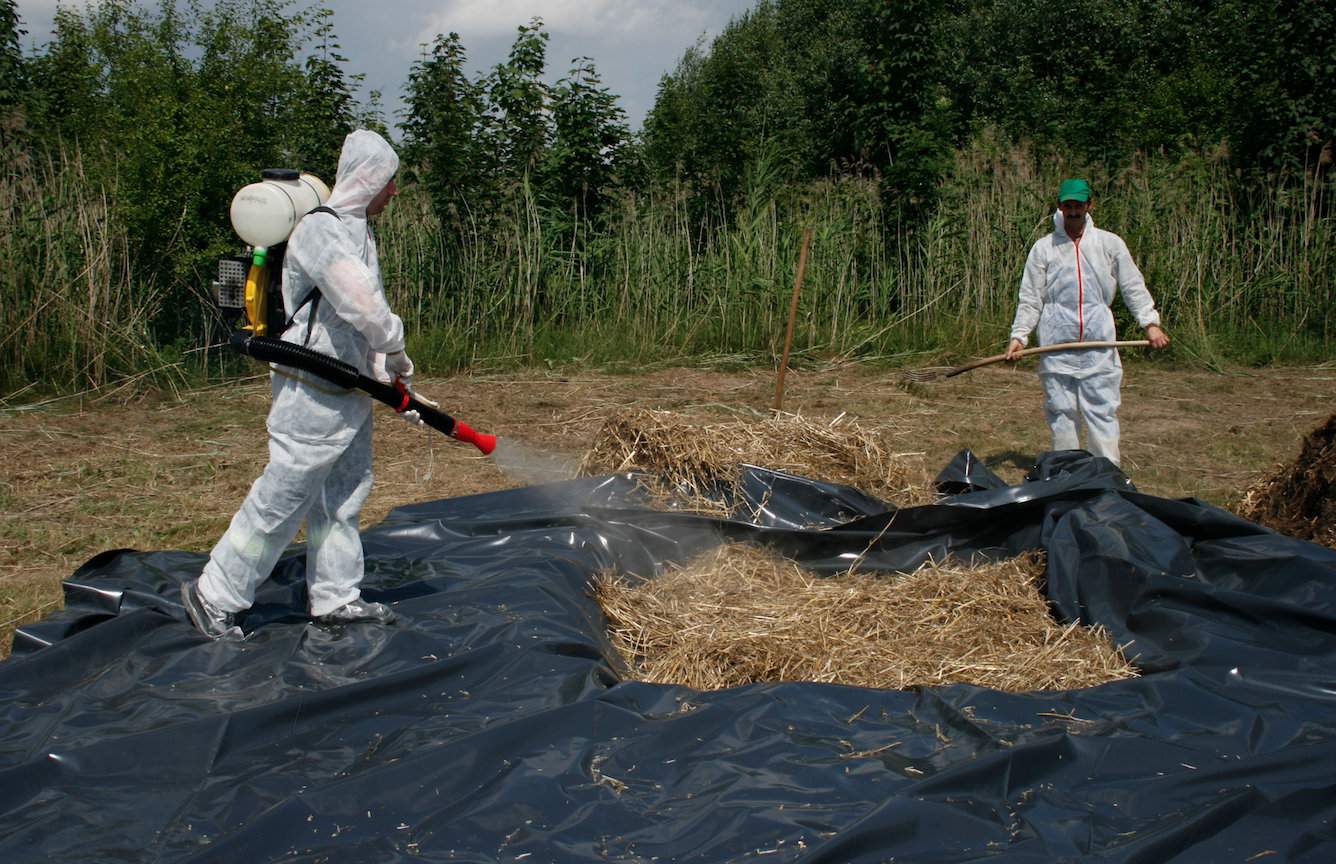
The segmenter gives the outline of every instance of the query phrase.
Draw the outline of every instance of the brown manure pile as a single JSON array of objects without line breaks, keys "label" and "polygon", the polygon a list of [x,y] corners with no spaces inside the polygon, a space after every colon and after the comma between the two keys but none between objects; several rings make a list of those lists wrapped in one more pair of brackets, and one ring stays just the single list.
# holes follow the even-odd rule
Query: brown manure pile
[{"label": "brown manure pile", "polygon": [[1257,482],[1246,491],[1239,509],[1240,515],[1283,533],[1336,548],[1336,413],[1306,436],[1297,460],[1287,465],[1279,466],[1275,472]]},{"label": "brown manure pile", "polygon": [[901,507],[932,503],[936,496],[923,469],[921,454],[893,452],[883,435],[844,417],[822,424],[794,414],[779,414],[762,419],[713,423],[693,422],[674,412],[639,409],[609,417],[597,435],[578,470],[582,476],[629,471],[641,472],[658,478],[665,498],[672,495],[695,511],[723,513],[714,490],[735,487],[740,478],[740,465],[745,463],[852,487]]},{"label": "brown manure pile", "polygon": [[823,578],[755,546],[727,544],[685,565],[638,584],[606,574],[595,580],[595,595],[609,621],[610,637],[627,664],[641,680],[710,690],[757,682],[810,681],[894,689],[959,682],[1016,692],[1082,688],[1138,675],[1103,629],[1056,623],[1039,588],[1044,566],[1039,556],[1027,556],[979,566],[925,565],[913,574],[844,574]]}]

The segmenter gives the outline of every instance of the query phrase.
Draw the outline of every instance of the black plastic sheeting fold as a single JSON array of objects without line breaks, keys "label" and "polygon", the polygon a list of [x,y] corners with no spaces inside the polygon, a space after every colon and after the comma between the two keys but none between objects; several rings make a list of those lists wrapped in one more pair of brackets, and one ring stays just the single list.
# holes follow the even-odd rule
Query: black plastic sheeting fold
[{"label": "black plastic sheeting fold", "polygon": [[[1336,861],[1336,552],[1270,532],[1202,502],[1141,495],[1109,462],[1073,452],[1044,455],[1025,483],[1008,487],[966,451],[938,478],[955,496],[936,506],[892,511],[855,490],[754,469],[746,491],[757,525],[645,509],[630,477],[582,480],[403,507],[365,534],[368,597],[395,604],[400,623],[323,629],[306,621],[302,550],[289,551],[243,621],[245,643],[208,643],[185,623],[177,586],[200,571],[201,554],[110,551],[85,564],[67,583],[67,610],[16,633],[13,656],[0,666],[0,861],[928,862],[1181,861]],[[604,568],[647,576],[727,538],[759,540],[823,573],[842,570],[858,555],[889,578],[932,557],[1048,550],[1047,590],[1058,617],[1106,626],[1146,672],[1143,677],[1081,691],[1011,694],[964,685],[900,691],[791,682],[708,692],[624,680],[587,585]]]}]

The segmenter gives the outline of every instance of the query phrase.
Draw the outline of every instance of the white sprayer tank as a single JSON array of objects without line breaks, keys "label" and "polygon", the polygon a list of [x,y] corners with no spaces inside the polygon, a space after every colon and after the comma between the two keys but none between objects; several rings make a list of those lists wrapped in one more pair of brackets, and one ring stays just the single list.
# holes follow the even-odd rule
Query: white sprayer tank
[{"label": "white sprayer tank", "polygon": [[262,173],[262,182],[247,185],[238,191],[231,202],[230,215],[234,230],[245,243],[257,247],[269,247],[286,241],[299,220],[311,210],[323,204],[329,198],[330,190],[318,177],[292,169],[265,169]]}]

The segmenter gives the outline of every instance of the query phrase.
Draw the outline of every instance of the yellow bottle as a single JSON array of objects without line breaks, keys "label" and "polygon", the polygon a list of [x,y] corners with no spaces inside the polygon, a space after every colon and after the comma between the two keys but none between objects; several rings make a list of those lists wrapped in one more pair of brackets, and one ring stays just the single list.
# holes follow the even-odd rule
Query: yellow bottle
[{"label": "yellow bottle", "polygon": [[252,256],[252,263],[247,276],[245,290],[245,306],[248,322],[243,329],[251,330],[255,335],[267,335],[267,300],[269,276],[266,265],[267,247],[256,246]]}]

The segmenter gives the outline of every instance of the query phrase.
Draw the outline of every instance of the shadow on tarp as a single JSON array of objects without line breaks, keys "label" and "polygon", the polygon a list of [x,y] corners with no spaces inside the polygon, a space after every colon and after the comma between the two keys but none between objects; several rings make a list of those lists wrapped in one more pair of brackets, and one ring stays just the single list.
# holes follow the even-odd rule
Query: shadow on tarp
[{"label": "shadow on tarp", "polygon": [[[301,550],[290,551],[243,620],[245,643],[208,643],[184,622],[177,586],[200,571],[201,554],[110,551],[85,564],[67,583],[67,609],[16,634],[13,657],[0,665],[0,861],[803,861],[1185,861],[1336,861],[1336,552],[1271,532],[1202,502],[1141,495],[1111,463],[1076,452],[1045,454],[1024,483],[1008,487],[966,451],[938,479],[954,495],[938,505],[893,511],[853,489],[752,469],[743,494],[758,525],[647,509],[629,476],[581,480],[402,507],[365,534],[368,597],[396,604],[399,624],[322,629],[306,622]],[[1058,617],[1106,626],[1146,675],[1081,691],[1011,694],[962,685],[897,691],[802,683],[761,684],[708,693],[623,680],[587,584],[601,569],[648,576],[726,538],[759,540],[821,572],[839,572],[856,558],[888,575],[948,554],[996,556],[1042,546],[1048,553],[1047,590]]]}]

